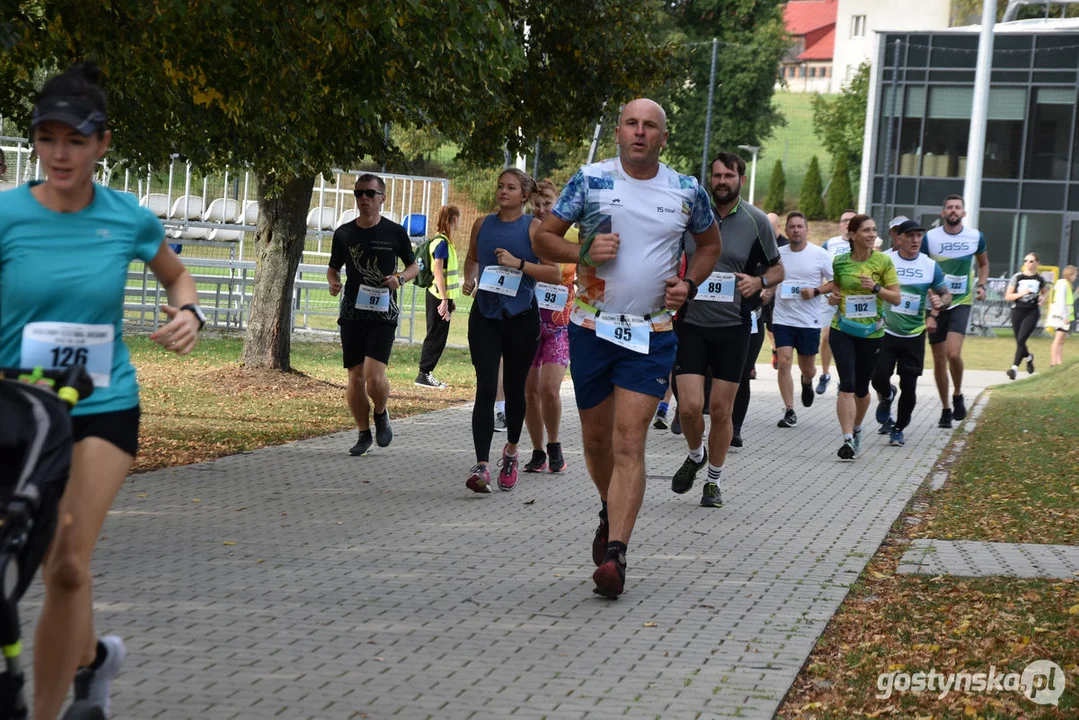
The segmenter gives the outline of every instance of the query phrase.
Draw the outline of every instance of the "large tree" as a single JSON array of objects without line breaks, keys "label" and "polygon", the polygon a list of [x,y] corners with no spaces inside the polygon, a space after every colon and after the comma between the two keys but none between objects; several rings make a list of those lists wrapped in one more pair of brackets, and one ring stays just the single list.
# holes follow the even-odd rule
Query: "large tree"
[{"label": "large tree", "polygon": [[718,39],[715,86],[710,141],[707,154],[710,159],[719,150],[736,151],[739,144],[760,145],[783,120],[772,103],[779,62],[791,44],[783,23],[783,4],[777,0],[677,0],[669,5],[670,39],[682,50],[683,79],[669,85],[670,162],[689,174],[699,175],[704,139],[713,37]]},{"label": "large tree", "polygon": [[864,61],[839,95],[829,96],[814,94],[811,100],[814,130],[824,147],[833,158],[843,155],[849,167],[860,167],[863,147],[870,69],[869,61]]},{"label": "large tree", "polygon": [[[289,369],[292,284],[305,242],[305,220],[316,176],[335,166],[347,166],[365,155],[385,155],[384,123],[429,124],[458,136],[491,105],[506,102],[499,94],[502,83],[524,62],[504,6],[495,1],[447,0],[434,5],[416,0],[386,0],[379,3],[242,0],[192,3],[187,0],[114,0],[105,4],[69,0],[41,0],[42,13],[21,18],[21,38],[0,56],[0,86],[8,90],[2,106],[23,109],[7,101],[32,95],[32,79],[25,69],[49,65],[61,68],[83,58],[94,58],[106,73],[116,156],[133,165],[161,165],[175,151],[203,170],[248,166],[257,175],[259,214],[255,238],[258,267],[242,361],[249,366]],[[444,105],[452,97],[448,113],[429,112]]]}]

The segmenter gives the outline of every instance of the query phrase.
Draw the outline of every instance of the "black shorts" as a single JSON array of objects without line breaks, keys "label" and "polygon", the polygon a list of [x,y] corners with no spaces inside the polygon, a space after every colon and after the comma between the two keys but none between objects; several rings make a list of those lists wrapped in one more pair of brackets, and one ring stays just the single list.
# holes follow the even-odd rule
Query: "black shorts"
[{"label": "black shorts", "polygon": [[899,376],[921,376],[924,370],[925,348],[925,332],[913,337],[899,337],[885,333],[877,354],[877,374],[889,378],[897,368]]},{"label": "black shorts", "polygon": [[934,345],[945,341],[949,332],[954,332],[966,335],[972,309],[972,305],[960,305],[941,311],[938,316],[936,330],[929,334],[929,344]]},{"label": "black shorts", "polygon": [[675,326],[678,337],[678,345],[675,375],[689,374],[707,376],[709,369],[713,379],[740,384],[750,341],[751,329],[749,324],[719,328],[699,326],[680,321]]},{"label": "black shorts", "polygon": [[85,415],[73,415],[71,419],[73,434],[73,441],[76,443],[89,437],[97,437],[105,440],[133,457],[137,456],[141,413],[140,406],[125,410]]},{"label": "black shorts", "polygon": [[339,324],[343,354],[343,366],[347,369],[362,364],[367,357],[387,365],[396,335],[396,325],[387,323],[375,323],[340,320]]}]

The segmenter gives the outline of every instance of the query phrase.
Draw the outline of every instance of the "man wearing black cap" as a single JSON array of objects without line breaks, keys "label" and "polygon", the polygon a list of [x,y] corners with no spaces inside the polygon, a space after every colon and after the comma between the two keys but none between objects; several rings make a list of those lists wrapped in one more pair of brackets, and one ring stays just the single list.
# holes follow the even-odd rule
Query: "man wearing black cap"
[{"label": "man wearing black cap", "polygon": [[[951,296],[942,270],[938,264],[920,251],[925,229],[913,220],[905,220],[894,228],[896,232],[896,246],[885,253],[891,257],[899,280],[901,297],[900,303],[891,307],[885,315],[884,336],[877,356],[878,362],[872,382],[879,400],[875,418],[881,425],[880,434],[890,434],[890,446],[904,446],[904,431],[911,419],[916,400],[915,394],[917,379],[923,372],[927,323],[930,331],[935,327],[936,314],[951,303]],[[897,418],[891,418],[891,406],[897,391],[890,378],[897,368],[900,379],[900,393]]]}]

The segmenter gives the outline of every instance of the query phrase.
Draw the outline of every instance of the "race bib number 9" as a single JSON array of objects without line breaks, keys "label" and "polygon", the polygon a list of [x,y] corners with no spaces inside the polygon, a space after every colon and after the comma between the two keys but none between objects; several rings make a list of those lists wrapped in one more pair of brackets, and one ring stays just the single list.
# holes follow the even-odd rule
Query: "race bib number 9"
[{"label": "race bib number 9", "polygon": [[698,287],[698,292],[694,299],[703,301],[718,302],[734,302],[735,278],[734,273],[713,272],[707,280]]},{"label": "race bib number 9", "polygon": [[517,269],[496,265],[491,265],[484,268],[480,278],[479,289],[507,296],[516,296],[522,280],[523,272]]},{"label": "race bib number 9", "polygon": [[945,278],[949,291],[953,295],[962,295],[966,293],[968,288],[969,276],[965,275],[947,275],[946,273]]},{"label": "race bib number 9", "polygon": [[390,306],[390,290],[386,287],[374,287],[361,284],[358,290],[356,303],[355,307],[358,309],[385,313],[389,312]]},{"label": "race bib number 9", "polygon": [[849,319],[856,319],[875,318],[877,315],[876,295],[868,294],[870,295],[850,295],[845,298],[845,316]]},{"label": "race bib number 9", "polygon": [[901,300],[899,304],[893,307],[893,311],[897,313],[912,316],[920,315],[922,295],[902,292],[901,295]]},{"label": "race bib number 9", "polygon": [[564,310],[568,300],[568,288],[561,285],[554,285],[540,282],[536,284],[535,290],[538,306],[541,308],[553,311],[559,311]]},{"label": "race bib number 9", "polygon": [[617,345],[642,354],[647,354],[649,350],[650,332],[650,324],[645,318],[637,316],[626,316],[615,313],[600,313],[595,322],[596,333],[597,337]]},{"label": "race bib number 9", "polygon": [[23,330],[20,365],[25,368],[41,367],[45,369],[62,369],[78,364],[84,364],[96,387],[103,388],[110,386],[114,344],[114,326],[110,324],[85,324],[54,322],[36,322],[27,324]]}]

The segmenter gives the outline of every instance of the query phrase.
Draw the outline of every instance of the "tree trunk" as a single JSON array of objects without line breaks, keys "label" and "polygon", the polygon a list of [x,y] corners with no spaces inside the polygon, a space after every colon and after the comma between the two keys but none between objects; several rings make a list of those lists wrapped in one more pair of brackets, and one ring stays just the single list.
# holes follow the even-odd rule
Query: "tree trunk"
[{"label": "tree trunk", "polygon": [[302,257],[306,235],[306,220],[313,191],[314,177],[282,179],[260,173],[257,177],[259,210],[255,236],[256,258],[257,263],[248,323],[241,361],[246,367],[290,371],[293,290],[297,269]]}]

